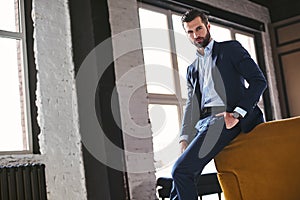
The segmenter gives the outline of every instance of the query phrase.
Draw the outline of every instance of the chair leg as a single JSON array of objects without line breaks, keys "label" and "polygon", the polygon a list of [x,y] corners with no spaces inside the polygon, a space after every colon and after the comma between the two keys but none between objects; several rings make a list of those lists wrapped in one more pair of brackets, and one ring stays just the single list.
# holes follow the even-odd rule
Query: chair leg
[{"label": "chair leg", "polygon": [[219,200],[221,200],[221,193],[218,193]]}]

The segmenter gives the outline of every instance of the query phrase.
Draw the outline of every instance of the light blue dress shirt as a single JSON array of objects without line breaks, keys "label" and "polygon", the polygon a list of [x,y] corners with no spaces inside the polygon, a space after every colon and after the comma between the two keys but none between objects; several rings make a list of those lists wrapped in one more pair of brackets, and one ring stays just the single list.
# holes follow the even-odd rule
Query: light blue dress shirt
[{"label": "light blue dress shirt", "polygon": [[198,52],[197,51],[198,67],[200,82],[200,88],[202,95],[202,100],[201,105],[203,109],[203,107],[224,106],[224,103],[217,93],[214,87],[214,83],[212,77],[212,71],[213,67],[215,67],[212,60],[212,50],[214,41],[212,39],[209,44],[204,48],[204,55],[202,55]]}]

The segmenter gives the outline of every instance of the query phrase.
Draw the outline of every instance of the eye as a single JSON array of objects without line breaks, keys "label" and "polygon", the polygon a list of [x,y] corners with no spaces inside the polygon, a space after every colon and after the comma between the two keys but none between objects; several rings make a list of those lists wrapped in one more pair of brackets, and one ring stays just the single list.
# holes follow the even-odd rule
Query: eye
[{"label": "eye", "polygon": [[198,31],[202,29],[202,27],[200,26],[196,28],[196,31]]}]

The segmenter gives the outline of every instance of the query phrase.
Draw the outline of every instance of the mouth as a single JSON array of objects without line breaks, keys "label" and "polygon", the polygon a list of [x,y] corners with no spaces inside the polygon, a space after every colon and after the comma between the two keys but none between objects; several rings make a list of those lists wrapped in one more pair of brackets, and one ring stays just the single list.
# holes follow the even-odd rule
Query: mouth
[{"label": "mouth", "polygon": [[197,38],[195,41],[198,43],[202,43],[204,40],[204,38]]}]

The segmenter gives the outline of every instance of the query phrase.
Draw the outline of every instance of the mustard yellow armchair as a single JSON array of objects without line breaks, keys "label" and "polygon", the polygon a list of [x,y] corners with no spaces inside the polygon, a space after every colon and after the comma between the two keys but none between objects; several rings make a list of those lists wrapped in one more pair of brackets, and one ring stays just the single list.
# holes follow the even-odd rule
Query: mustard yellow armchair
[{"label": "mustard yellow armchair", "polygon": [[241,134],[215,158],[215,162],[218,173],[218,177],[226,200],[300,200],[300,117],[295,117],[287,119],[269,122],[262,124],[258,126],[248,134]]}]

